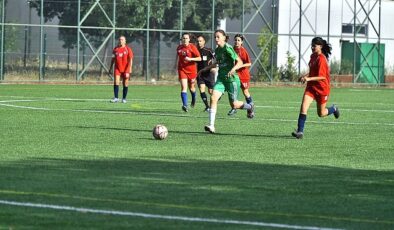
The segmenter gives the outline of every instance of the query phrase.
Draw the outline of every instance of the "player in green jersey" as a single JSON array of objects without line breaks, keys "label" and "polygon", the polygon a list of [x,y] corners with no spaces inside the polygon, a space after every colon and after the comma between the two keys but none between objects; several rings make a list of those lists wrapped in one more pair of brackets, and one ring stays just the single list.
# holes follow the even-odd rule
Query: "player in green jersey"
[{"label": "player in green jersey", "polygon": [[223,30],[215,30],[215,39],[217,46],[215,51],[216,57],[216,62],[203,69],[208,69],[216,67],[218,65],[219,69],[218,73],[218,77],[214,87],[210,102],[209,125],[205,125],[205,131],[211,133],[215,133],[215,123],[217,107],[217,103],[220,97],[227,91],[229,97],[232,108],[238,109],[242,109],[247,110],[247,117],[251,118],[254,113],[254,104],[248,104],[238,100],[239,95],[240,91],[240,81],[239,77],[236,71],[243,65],[242,60],[238,56],[234,50],[232,46],[227,43],[228,37]]}]

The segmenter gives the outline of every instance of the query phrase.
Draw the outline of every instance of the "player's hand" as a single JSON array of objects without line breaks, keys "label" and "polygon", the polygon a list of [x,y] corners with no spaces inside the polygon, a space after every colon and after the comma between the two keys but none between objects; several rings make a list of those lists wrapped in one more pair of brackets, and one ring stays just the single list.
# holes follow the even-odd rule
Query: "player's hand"
[{"label": "player's hand", "polygon": [[298,80],[303,84],[307,82],[307,77],[306,76],[303,76]]},{"label": "player's hand", "polygon": [[228,73],[228,76],[229,78],[234,76],[235,72],[232,68]]},{"label": "player's hand", "polygon": [[185,59],[184,60],[188,62],[191,62],[190,57],[185,57]]}]

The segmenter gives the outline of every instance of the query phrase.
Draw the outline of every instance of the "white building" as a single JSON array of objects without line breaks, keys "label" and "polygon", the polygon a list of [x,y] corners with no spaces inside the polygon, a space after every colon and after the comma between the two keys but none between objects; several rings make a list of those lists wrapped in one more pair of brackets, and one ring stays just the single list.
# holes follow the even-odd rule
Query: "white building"
[{"label": "white building", "polygon": [[[385,44],[385,68],[394,66],[394,32],[392,23],[394,23],[394,1],[381,0],[381,18],[379,23],[379,0],[366,0],[362,1],[348,0],[331,0],[331,6],[329,11],[329,0],[279,0],[278,12],[278,39],[277,62],[279,67],[282,64],[286,63],[286,52],[288,51],[298,59],[299,47],[301,52],[301,70],[305,70],[309,59],[311,39],[316,36],[320,36],[327,40],[327,35],[330,34],[329,41],[333,48],[331,60],[341,60],[341,41],[346,41],[353,42],[354,22],[356,18],[356,27],[358,31],[356,39],[358,43],[363,42],[374,43],[378,43],[378,34],[380,33],[380,43]],[[299,36],[300,22],[300,1],[302,5],[301,36]],[[301,38],[301,46],[299,46],[299,38]],[[355,18],[354,10],[355,8],[357,13]],[[361,6],[359,2],[363,3]]]}]

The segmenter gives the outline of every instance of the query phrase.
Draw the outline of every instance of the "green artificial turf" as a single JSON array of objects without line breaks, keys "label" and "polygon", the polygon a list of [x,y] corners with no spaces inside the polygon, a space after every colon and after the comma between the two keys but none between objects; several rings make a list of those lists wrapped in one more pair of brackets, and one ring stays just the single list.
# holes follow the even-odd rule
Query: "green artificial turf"
[{"label": "green artificial turf", "polygon": [[[333,117],[319,118],[316,114],[316,104],[312,103],[306,124],[304,140],[293,139],[290,134],[296,126],[303,88],[270,87],[250,89],[256,105],[255,119],[246,119],[246,112],[241,110],[233,117],[228,117],[229,103],[226,95],[219,102],[215,134],[204,133],[204,125],[208,124],[208,116],[199,97],[196,107],[185,113],[181,110],[180,86],[130,86],[128,103],[109,103],[112,93],[112,86],[94,85],[0,85],[0,201],[40,204],[157,215],[281,224],[291,226],[351,229],[394,229],[394,90],[381,88],[368,89],[338,88],[332,89],[329,104],[336,103],[342,112],[338,121]],[[122,228],[133,229],[256,229],[262,227],[246,224],[216,223],[116,215],[0,204],[0,229],[101,229]],[[157,124],[164,124],[169,130],[168,138],[162,141],[152,139],[152,129]],[[274,229],[278,226],[264,227]]]}]

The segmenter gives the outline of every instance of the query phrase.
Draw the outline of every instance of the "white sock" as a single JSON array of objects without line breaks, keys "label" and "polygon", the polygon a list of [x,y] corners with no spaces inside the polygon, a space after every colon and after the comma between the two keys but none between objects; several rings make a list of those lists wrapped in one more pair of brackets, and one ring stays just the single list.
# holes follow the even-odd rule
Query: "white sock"
[{"label": "white sock", "polygon": [[242,109],[246,110],[251,109],[251,105],[246,103],[245,101],[242,107]]},{"label": "white sock", "polygon": [[209,118],[210,126],[214,126],[215,122],[216,114],[216,109],[212,109],[211,107],[209,114]]}]

